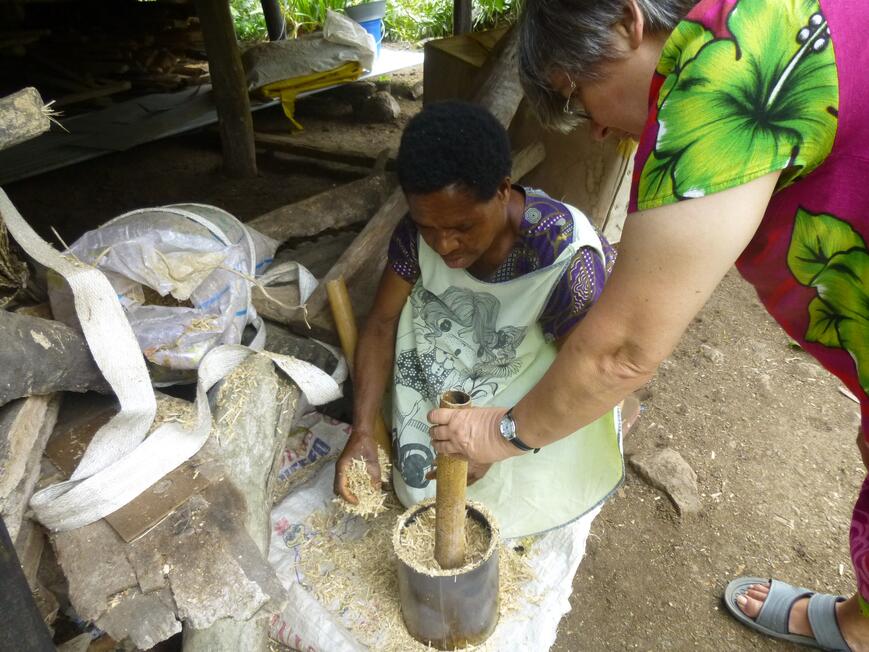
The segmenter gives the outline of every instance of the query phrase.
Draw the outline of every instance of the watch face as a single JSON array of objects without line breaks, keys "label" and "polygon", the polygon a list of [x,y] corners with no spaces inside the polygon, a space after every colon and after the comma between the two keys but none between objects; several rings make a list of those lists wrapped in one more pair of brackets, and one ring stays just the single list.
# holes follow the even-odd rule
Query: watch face
[{"label": "watch face", "polygon": [[515,435],[512,419],[508,416],[505,415],[501,420],[499,424],[499,428],[501,436],[507,440],[511,440]]}]

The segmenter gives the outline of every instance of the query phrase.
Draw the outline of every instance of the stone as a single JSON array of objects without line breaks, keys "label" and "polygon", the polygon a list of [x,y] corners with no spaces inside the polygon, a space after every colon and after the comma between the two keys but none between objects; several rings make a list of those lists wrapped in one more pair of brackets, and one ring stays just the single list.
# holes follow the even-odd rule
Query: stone
[{"label": "stone", "polygon": [[401,114],[401,109],[397,101],[391,94],[385,91],[379,91],[364,100],[356,111],[356,115],[359,120],[365,122],[386,123],[396,121]]},{"label": "stone", "polygon": [[723,363],[725,356],[721,351],[707,344],[701,344],[700,350],[703,357],[717,365],[719,365]]},{"label": "stone", "polygon": [[652,486],[664,492],[672,501],[681,515],[688,513],[697,513],[702,509],[697,484],[697,477],[694,471],[676,450],[665,448],[647,452],[637,453],[630,458],[629,462],[641,477]]},{"label": "stone", "polygon": [[418,100],[422,98],[424,93],[424,84],[422,80],[421,80],[416,83],[410,88],[410,98],[414,100]]}]

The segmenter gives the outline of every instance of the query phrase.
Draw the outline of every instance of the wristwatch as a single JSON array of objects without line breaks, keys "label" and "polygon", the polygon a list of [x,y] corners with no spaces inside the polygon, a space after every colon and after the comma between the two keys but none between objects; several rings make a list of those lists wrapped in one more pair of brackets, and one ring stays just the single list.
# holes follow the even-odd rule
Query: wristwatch
[{"label": "wristwatch", "polygon": [[499,430],[502,437],[521,450],[526,452],[531,450],[536,454],[540,449],[531,447],[524,443],[516,434],[516,425],[512,415],[512,407],[502,418],[499,423]]}]

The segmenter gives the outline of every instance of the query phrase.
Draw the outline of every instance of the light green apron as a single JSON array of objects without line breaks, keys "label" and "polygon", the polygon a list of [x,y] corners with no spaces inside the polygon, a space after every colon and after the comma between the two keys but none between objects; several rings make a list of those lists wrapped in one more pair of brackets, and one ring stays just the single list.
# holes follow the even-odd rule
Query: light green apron
[{"label": "light green apron", "polygon": [[[552,292],[576,252],[583,246],[592,246],[603,259],[600,239],[583,214],[570,206],[574,221],[574,240],[553,264],[507,282],[489,283],[478,280],[462,269],[450,269],[420,236],[418,241],[420,275],[402,312],[397,333],[392,432],[395,463],[393,482],[399,499],[406,507],[435,495],[435,482],[424,479],[435,459],[428,431],[427,412],[437,406],[441,392],[457,388],[469,393],[475,406],[511,407],[533,388],[555,359],[556,345],[546,342],[538,319]],[[613,410],[588,426],[534,454],[530,453],[494,464],[483,479],[468,488],[468,498],[484,503],[495,515],[503,536],[509,538],[542,532],[578,518],[604,501],[624,477],[618,414]]]}]

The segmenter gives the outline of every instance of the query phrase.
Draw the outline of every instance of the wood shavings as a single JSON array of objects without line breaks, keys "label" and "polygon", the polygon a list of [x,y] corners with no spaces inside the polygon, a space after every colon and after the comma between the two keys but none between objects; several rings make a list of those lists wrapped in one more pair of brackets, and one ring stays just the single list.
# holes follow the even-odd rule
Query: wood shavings
[{"label": "wood shavings", "polygon": [[[389,493],[385,512],[369,521],[362,521],[346,514],[335,506],[313,513],[305,524],[307,540],[299,549],[298,569],[302,575],[302,584],[349,629],[359,642],[378,652],[426,652],[435,648],[417,642],[408,634],[401,616],[395,558],[392,541],[396,522],[404,510]],[[500,596],[499,613],[501,618],[520,609],[523,605],[537,600],[526,591],[527,583],[534,577],[526,559],[528,548],[526,543],[521,552],[502,544],[499,553]],[[497,652],[491,639],[486,644],[462,649],[478,652]]]},{"label": "wood shavings", "polygon": [[160,394],[157,398],[157,407],[155,415],[153,430],[165,423],[173,422],[179,423],[186,429],[192,428],[196,421],[196,414],[195,405],[188,401]]},{"label": "wood shavings", "polygon": [[430,575],[455,575],[467,572],[489,558],[495,546],[493,539],[497,539],[497,530],[494,538],[488,528],[470,515],[466,515],[464,532],[465,538],[465,563],[458,569],[441,569],[434,556],[436,509],[432,503],[429,508],[411,510],[409,518],[401,518],[393,540],[396,552],[405,563],[416,571]]},{"label": "wood shavings", "polygon": [[234,432],[235,426],[241,415],[248,412],[247,405],[259,379],[246,365],[238,365],[222,382],[217,395],[216,404],[228,406],[227,410],[221,414],[218,420],[219,424],[226,427],[222,429],[221,444],[225,443],[227,437],[231,437]]},{"label": "wood shavings", "polygon": [[[366,462],[360,458],[352,459],[346,474],[346,484],[348,489],[357,499],[357,504],[352,504],[339,497],[333,500],[347,513],[367,518],[375,517],[386,511],[385,502],[387,494],[374,486],[368,472]],[[381,477],[388,476],[390,465],[384,454],[380,459]],[[379,447],[377,452],[381,452]]]}]

